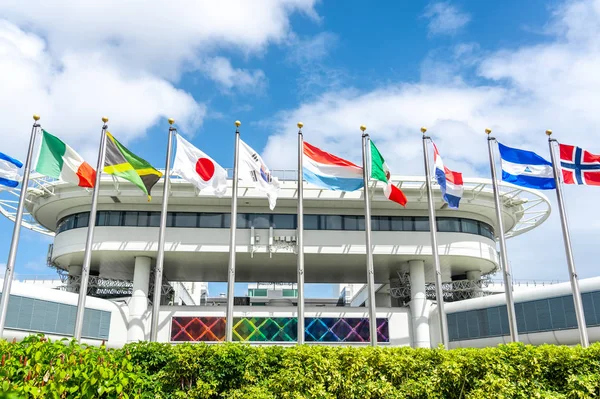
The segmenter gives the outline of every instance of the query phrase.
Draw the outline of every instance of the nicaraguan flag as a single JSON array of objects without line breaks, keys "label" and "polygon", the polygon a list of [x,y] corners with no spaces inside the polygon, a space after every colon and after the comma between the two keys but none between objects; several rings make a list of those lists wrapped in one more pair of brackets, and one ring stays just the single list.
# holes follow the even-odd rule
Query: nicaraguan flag
[{"label": "nicaraguan flag", "polygon": [[498,142],[501,157],[502,169],[502,180],[519,186],[536,189],[547,190],[556,188],[553,171],[552,163],[533,152],[508,147]]},{"label": "nicaraguan flag", "polygon": [[0,185],[4,185],[10,187],[17,187],[21,179],[19,175],[18,171],[23,165],[21,162],[1,152],[0,153]]},{"label": "nicaraguan flag", "polygon": [[464,187],[462,173],[452,171],[445,167],[436,145],[432,142],[434,151],[435,176],[442,193],[442,197],[447,203],[449,208],[455,209],[459,209],[459,203],[464,191]]}]

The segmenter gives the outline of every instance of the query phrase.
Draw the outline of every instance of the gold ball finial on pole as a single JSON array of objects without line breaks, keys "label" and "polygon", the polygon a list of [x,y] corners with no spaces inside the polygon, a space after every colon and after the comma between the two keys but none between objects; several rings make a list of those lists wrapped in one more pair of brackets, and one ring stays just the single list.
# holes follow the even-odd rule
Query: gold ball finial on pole
[{"label": "gold ball finial on pole", "polygon": [[238,127],[241,125],[241,122],[238,120],[235,121],[235,126]]},{"label": "gold ball finial on pole", "polygon": [[172,125],[174,124],[175,120],[173,118],[169,118],[168,121],[169,124]]},{"label": "gold ball finial on pole", "polygon": [[492,131],[491,129],[487,128],[485,129],[485,133],[489,135]]},{"label": "gold ball finial on pole", "polygon": [[107,118],[109,117],[102,117],[102,121],[105,123],[107,123],[109,119]]},{"label": "gold ball finial on pole", "polygon": [[301,129],[302,129],[303,125],[304,126],[302,122],[298,122],[297,125],[298,128]]},{"label": "gold ball finial on pole", "polygon": [[546,135],[550,137],[552,134],[552,130],[549,130],[549,129],[545,131]]},{"label": "gold ball finial on pole", "polygon": [[420,129],[423,134],[425,134],[427,130],[428,129],[424,127],[420,127],[422,128]]},{"label": "gold ball finial on pole", "polygon": [[33,117],[34,120],[37,121],[41,118],[40,117],[38,114],[34,114]]},{"label": "gold ball finial on pole", "polygon": [[361,131],[365,132],[367,128],[365,125],[361,125],[360,128]]}]

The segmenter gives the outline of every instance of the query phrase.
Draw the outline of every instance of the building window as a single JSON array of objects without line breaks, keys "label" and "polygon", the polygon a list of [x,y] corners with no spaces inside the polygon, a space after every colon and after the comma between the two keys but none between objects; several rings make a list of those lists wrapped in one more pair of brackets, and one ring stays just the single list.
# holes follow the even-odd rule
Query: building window
[{"label": "building window", "polygon": [[[167,217],[167,227],[188,228],[230,228],[230,213],[178,212],[168,212]],[[160,227],[161,212],[129,211],[98,211],[97,216],[97,226]],[[360,215],[304,215],[304,230],[363,231],[364,231],[364,217]],[[248,229],[252,227],[259,229],[266,229],[270,228],[292,230],[297,229],[297,216],[293,214],[261,214],[237,213],[237,229]],[[372,216],[372,231],[408,231],[429,232],[429,222],[427,217],[402,216]],[[494,240],[493,228],[485,223],[471,219],[442,217],[437,219],[438,231],[443,232],[457,232],[480,235]],[[57,234],[70,229],[87,227],[89,223],[89,213],[85,212],[67,216],[59,220],[56,230]]]},{"label": "building window", "polygon": [[[77,306],[14,295],[10,295],[6,318],[6,328],[51,334],[72,335],[74,331]],[[108,339],[111,319],[111,312],[85,308],[84,314],[82,336],[86,338],[99,339]]]},{"label": "building window", "polygon": [[[559,297],[516,303],[515,308],[518,332],[522,334],[578,328],[574,307],[573,297],[569,295]],[[506,305],[487,308],[447,314],[449,337],[451,341],[485,338],[505,335],[509,335],[508,319]],[[587,327],[600,326],[600,291],[581,294]]]}]

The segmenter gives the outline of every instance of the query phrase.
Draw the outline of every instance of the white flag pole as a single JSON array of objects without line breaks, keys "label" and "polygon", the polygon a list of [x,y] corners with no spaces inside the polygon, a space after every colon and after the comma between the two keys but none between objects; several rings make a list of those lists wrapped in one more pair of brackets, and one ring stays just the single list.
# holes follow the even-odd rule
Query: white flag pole
[{"label": "white flag pole", "polygon": [[494,152],[492,143],[496,141],[495,137],[491,136],[491,129],[484,130],[488,136],[488,149],[493,190],[498,230],[497,233],[500,249],[500,264],[502,268],[505,288],[505,294],[509,327],[512,342],[519,342],[517,323],[513,294],[512,277],[510,267],[508,260],[502,215],[497,178]]},{"label": "white flag pole", "polygon": [[303,135],[302,131],[303,123],[299,122],[297,125],[299,129],[298,134],[298,190],[297,219],[297,246],[298,250],[297,261],[297,291],[298,295],[297,300],[297,344],[304,344],[304,257],[303,234],[304,227],[303,212]]},{"label": "white flag pole", "polygon": [[108,120],[107,116],[102,118],[103,123],[96,170],[96,177],[92,197],[92,201],[88,225],[87,235],[82,269],[77,309],[74,333],[74,337],[77,341],[81,340],[88,283],[90,271],[93,239],[96,221],[97,205],[100,188],[102,170],[103,170],[105,159],[107,124]]},{"label": "white flag pole", "polygon": [[158,251],[155,270],[155,276],[152,309],[151,329],[150,338],[151,342],[157,342],[158,328],[158,319],[159,315],[162,290],[162,286],[164,259],[164,250],[166,230],[166,226],[168,211],[168,202],[170,187],[170,179],[173,135],[175,134],[177,128],[173,127],[174,119],[170,118],[168,120],[169,125],[167,150],[166,155],[164,180],[162,204],[158,243]]},{"label": "white flag pole", "polygon": [[361,125],[360,128],[362,132],[362,148],[364,189],[363,190],[365,213],[366,253],[368,295],[369,317],[369,324],[370,340],[371,346],[377,346],[377,327],[374,279],[374,275],[373,256],[371,240],[371,224],[369,187],[368,158],[369,135],[365,133],[366,129],[366,125]]},{"label": "white flag pole", "polygon": [[31,132],[29,146],[24,168],[18,205],[14,223],[12,239],[7,262],[3,285],[3,289],[0,304],[0,339],[3,336],[9,300],[14,273],[14,269],[19,241],[25,202],[29,180],[32,159],[37,131],[40,126],[39,122],[40,116],[36,114],[33,117],[34,121]]},{"label": "white flag pole", "polygon": [[561,173],[556,160],[554,147],[553,143],[559,141],[551,138],[552,131],[547,129],[548,142],[556,188],[557,202],[562,226],[563,238],[567,260],[575,310],[577,320],[581,346],[585,348],[589,347],[589,341],[587,331],[587,327],[578,280],[577,274],[574,261],[566,211],[564,205],[564,198],[562,192],[562,185],[560,177]]},{"label": "white flag pole", "polygon": [[426,128],[422,127],[421,131],[423,135],[423,148],[425,169],[426,185],[428,201],[432,256],[435,270],[435,286],[438,312],[442,342],[445,348],[449,350],[449,340],[446,314],[444,308],[444,301],[442,285],[441,268],[439,257],[437,239],[437,229],[433,193],[431,183],[429,153],[427,143],[431,138],[426,135]]},{"label": "white flag pole", "polygon": [[226,316],[226,342],[232,342],[233,338],[233,316],[235,281],[236,251],[237,208],[238,186],[239,149],[240,133],[239,131],[240,121],[236,121],[234,160],[234,164],[232,188],[232,196],[230,224],[230,253],[228,269],[227,301]]}]

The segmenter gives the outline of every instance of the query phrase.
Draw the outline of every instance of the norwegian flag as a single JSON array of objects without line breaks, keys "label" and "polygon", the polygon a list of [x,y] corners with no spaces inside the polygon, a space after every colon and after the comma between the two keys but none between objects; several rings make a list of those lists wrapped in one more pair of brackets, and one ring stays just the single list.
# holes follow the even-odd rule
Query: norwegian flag
[{"label": "norwegian flag", "polygon": [[564,144],[559,144],[560,156],[563,179],[565,184],[592,185],[600,185],[600,155],[595,155],[576,146]]}]

